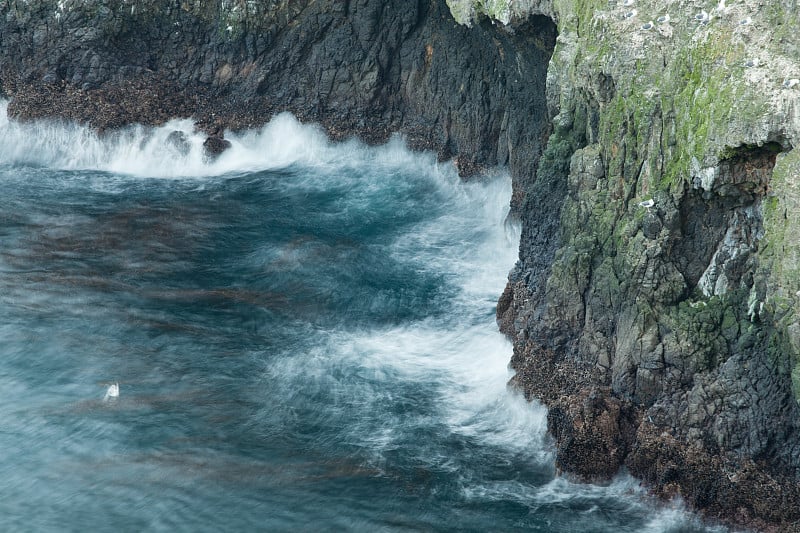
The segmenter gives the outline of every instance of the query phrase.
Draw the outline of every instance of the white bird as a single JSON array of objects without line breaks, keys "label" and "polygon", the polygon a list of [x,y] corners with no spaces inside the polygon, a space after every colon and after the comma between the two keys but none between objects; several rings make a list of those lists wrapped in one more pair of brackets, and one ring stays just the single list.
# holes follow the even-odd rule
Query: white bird
[{"label": "white bird", "polygon": [[670,17],[669,13],[664,15],[657,18],[657,22],[660,24],[667,23],[670,21]]},{"label": "white bird", "polygon": [[701,24],[706,24],[709,22],[710,18],[709,14],[705,11],[704,10],[697,14],[696,14],[694,18]]},{"label": "white bird", "polygon": [[624,18],[627,19],[631,18],[637,15],[637,10],[634,9],[624,14]]},{"label": "white bird", "polygon": [[651,21],[650,21],[641,26],[642,31],[643,30],[649,30],[653,28],[654,26],[653,22]]},{"label": "white bird", "polygon": [[797,85],[800,83],[800,79],[794,78],[790,79],[786,79],[783,83],[783,86],[787,88],[791,88]]},{"label": "white bird", "polygon": [[747,17],[741,20],[740,19],[739,25],[743,25],[742,26],[751,24],[752,23],[752,19],[751,17]]},{"label": "white bird", "polygon": [[635,0],[624,0],[623,5],[624,7],[628,7],[632,6],[635,2]]},{"label": "white bird", "polygon": [[117,398],[119,395],[119,386],[118,382],[116,382],[110,385],[109,385],[104,396],[104,400],[108,400],[110,398]]},{"label": "white bird", "polygon": [[648,209],[654,206],[654,202],[653,198],[648,200],[637,203],[640,207],[644,207]]}]

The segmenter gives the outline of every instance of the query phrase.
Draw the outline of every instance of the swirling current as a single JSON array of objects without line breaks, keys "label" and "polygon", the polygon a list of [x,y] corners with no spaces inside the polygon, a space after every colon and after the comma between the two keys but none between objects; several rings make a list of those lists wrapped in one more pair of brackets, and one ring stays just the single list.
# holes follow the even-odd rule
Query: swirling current
[{"label": "swirling current", "polygon": [[[606,486],[577,484],[555,475],[544,410],[507,388],[511,344],[497,331],[493,308],[516,258],[517,229],[506,221],[511,179],[500,170],[485,179],[464,183],[449,163],[437,163],[433,155],[410,153],[399,138],[382,147],[329,142],[320,131],[283,114],[259,131],[229,136],[233,147],[213,162],[205,158],[190,121],[176,121],[159,128],[133,128],[101,137],[84,127],[60,123],[13,123],[6,118],[5,103],[0,108],[0,342],[0,488],[0,525],[8,531],[533,531],[561,532],[722,531],[701,523],[680,505],[652,502],[634,479],[623,475]],[[119,396],[105,395],[118,382]]]}]

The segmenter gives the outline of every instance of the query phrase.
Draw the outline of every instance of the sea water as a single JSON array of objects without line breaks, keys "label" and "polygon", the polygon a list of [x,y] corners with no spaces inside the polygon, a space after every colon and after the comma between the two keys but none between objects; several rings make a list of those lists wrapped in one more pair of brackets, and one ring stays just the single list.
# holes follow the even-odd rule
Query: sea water
[{"label": "sea water", "polygon": [[233,147],[213,161],[202,156],[202,140],[187,119],[153,129],[135,128],[100,137],[88,129],[67,123],[11,123],[0,105],[0,434],[0,529],[11,531],[418,531],[674,532],[712,530],[675,503],[656,503],[625,474],[604,486],[574,483],[555,474],[544,408],[507,388],[512,345],[496,330],[495,304],[517,255],[518,228],[506,221],[511,179],[501,171],[480,180],[463,183],[450,163],[438,163],[431,154],[410,153],[398,138],[381,147],[329,142],[319,130],[283,114],[259,131],[229,136]]}]

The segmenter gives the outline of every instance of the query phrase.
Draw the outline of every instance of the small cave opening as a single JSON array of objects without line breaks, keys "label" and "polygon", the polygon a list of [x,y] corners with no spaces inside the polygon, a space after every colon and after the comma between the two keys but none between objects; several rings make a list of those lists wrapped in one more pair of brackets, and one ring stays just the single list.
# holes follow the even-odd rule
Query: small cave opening
[{"label": "small cave opening", "polygon": [[783,145],[775,140],[761,145],[751,145],[747,144],[725,149],[721,155],[719,166],[719,175],[718,179],[720,186],[716,192],[722,196],[741,196],[743,200],[749,199],[753,200],[757,197],[761,197],[765,194],[777,159],[777,155],[785,150]]},{"label": "small cave opening", "polygon": [[725,293],[728,289],[738,286],[750,269],[750,259],[763,235],[763,219],[760,207],[761,201],[767,192],[778,154],[786,150],[785,144],[776,141],[758,145],[742,145],[723,149],[718,165],[703,170],[693,177],[692,186],[680,205],[679,216],[681,232],[673,248],[673,259],[684,277],[690,291],[700,289],[706,297]]}]

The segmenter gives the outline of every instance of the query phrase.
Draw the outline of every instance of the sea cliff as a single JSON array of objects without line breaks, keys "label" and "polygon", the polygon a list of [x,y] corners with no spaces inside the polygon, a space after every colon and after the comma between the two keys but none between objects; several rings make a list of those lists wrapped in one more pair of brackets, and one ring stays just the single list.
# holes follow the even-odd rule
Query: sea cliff
[{"label": "sea cliff", "polygon": [[254,2],[222,0],[183,1],[143,0],[116,2],[93,0],[0,0],[0,90],[14,98],[8,112],[20,119],[60,117],[89,123],[102,131],[133,123],[158,124],[176,116],[193,116],[210,137],[212,146],[225,129],[244,129],[260,126],[277,113],[288,110],[304,121],[320,123],[335,140],[357,135],[368,142],[384,142],[392,133],[402,133],[412,148],[434,150],[443,159],[452,159],[465,177],[490,166],[509,165],[518,176],[532,176],[548,129],[545,93],[546,70],[556,37],[555,23],[545,16],[531,16],[514,32],[500,31],[487,19],[470,29],[455,22],[444,2],[307,1]]},{"label": "sea cliff", "polygon": [[800,521],[800,445],[798,395],[800,222],[796,216],[800,162],[795,150],[800,134],[797,11],[793,3],[620,0],[418,1],[209,1],[0,0],[0,92],[12,99],[9,111],[16,119],[61,118],[85,122],[108,134],[130,123],[160,124],[175,116],[194,116],[211,152],[224,149],[225,130],[257,127],[282,110],[322,125],[334,139],[357,135],[369,142],[381,142],[401,132],[413,148],[437,151],[441,160],[453,160],[465,178],[495,165],[507,165],[515,182],[511,214],[522,222],[520,254],[497,308],[499,326],[514,342],[515,387],[549,406],[548,426],[556,441],[558,468],[587,480],[603,480],[625,467],[663,497],[679,495],[695,508],[725,521],[763,528],[791,529]]},{"label": "sea cliff", "polygon": [[[515,384],[550,407],[549,426],[557,441],[559,467],[588,479],[606,478],[623,465],[665,498],[679,494],[695,507],[724,520],[764,528],[796,529],[800,456],[797,407],[798,293],[795,199],[797,195],[798,83],[796,7],[782,2],[635,2],[553,2],[529,6],[529,13],[544,13],[558,22],[559,36],[548,74],[548,101],[554,129],[537,171],[547,190],[560,189],[560,201],[541,202],[534,186],[523,202],[523,233],[520,258],[497,310],[502,329],[515,341]],[[512,24],[526,15],[509,9],[498,15],[478,5],[465,25],[480,18],[481,10]],[[544,210],[558,211],[558,231],[543,233],[540,222]]]}]

